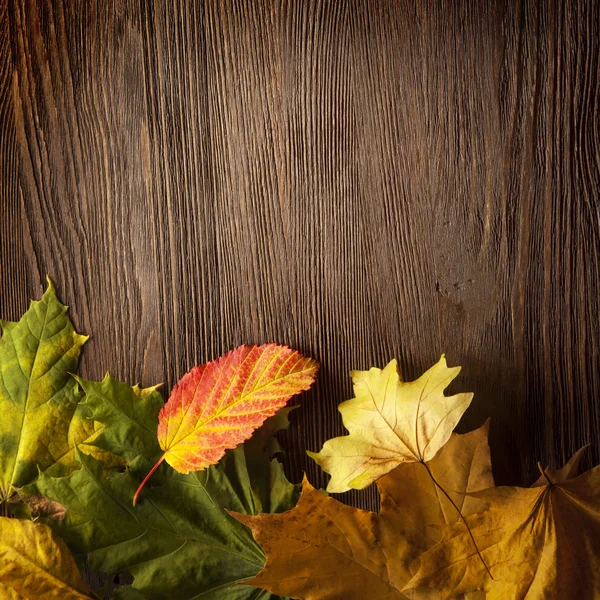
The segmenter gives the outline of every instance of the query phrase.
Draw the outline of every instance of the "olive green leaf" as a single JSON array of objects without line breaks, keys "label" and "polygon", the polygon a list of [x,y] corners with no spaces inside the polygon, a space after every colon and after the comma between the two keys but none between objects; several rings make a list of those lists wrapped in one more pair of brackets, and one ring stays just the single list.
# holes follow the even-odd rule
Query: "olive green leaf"
[{"label": "olive green leaf", "polygon": [[21,600],[25,598],[32,598],[64,600],[86,600],[90,599],[75,562],[64,543],[53,533],[50,527],[40,523],[0,517],[0,597],[4,600]]},{"label": "olive green leaf", "polygon": [[302,488],[302,483],[290,484],[277,457],[283,452],[275,436],[276,432],[289,428],[289,413],[298,407],[284,407],[260,427],[248,441],[227,453],[222,460],[209,471],[208,483],[213,497],[221,507],[245,514],[278,513],[291,509],[298,501]]}]

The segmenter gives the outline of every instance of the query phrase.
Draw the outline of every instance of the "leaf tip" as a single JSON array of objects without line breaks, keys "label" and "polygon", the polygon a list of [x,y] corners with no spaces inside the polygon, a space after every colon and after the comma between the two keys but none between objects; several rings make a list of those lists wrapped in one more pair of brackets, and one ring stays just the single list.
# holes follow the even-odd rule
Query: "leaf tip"
[{"label": "leaf tip", "polygon": [[54,284],[52,280],[48,274],[47,273],[45,278],[47,283],[47,288],[45,293],[50,293],[56,295],[56,290]]},{"label": "leaf tip", "polygon": [[313,460],[318,463],[318,458],[319,454],[320,453],[307,450],[306,449],[306,454]]}]

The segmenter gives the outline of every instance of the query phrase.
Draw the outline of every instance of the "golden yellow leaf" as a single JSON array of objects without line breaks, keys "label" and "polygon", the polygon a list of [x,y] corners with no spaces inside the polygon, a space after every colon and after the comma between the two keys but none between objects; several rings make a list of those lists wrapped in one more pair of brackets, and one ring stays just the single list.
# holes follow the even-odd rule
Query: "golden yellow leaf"
[{"label": "golden yellow leaf", "polygon": [[[465,515],[483,511],[486,507],[485,503],[465,494],[479,491],[493,486],[488,438],[489,420],[481,428],[466,434],[454,434],[433,460],[426,464],[418,463],[408,463],[401,465],[389,474],[378,480],[377,484],[381,497],[381,509],[376,523],[375,532],[384,550],[394,584],[401,590],[415,572],[415,560],[425,551],[441,540],[443,527],[458,522],[460,517],[457,508]],[[440,489],[447,492],[455,506],[451,502]]]},{"label": "golden yellow leaf", "polygon": [[414,382],[405,382],[401,380],[395,359],[391,361],[383,370],[375,368],[369,370],[351,372],[356,397],[341,404],[339,408],[345,427],[350,431],[349,435],[328,440],[319,453],[307,453],[332,477],[327,488],[329,492],[343,492],[352,488],[363,489],[402,463],[430,461],[448,440],[454,428],[471,401],[473,394],[467,392],[445,397],[443,391],[460,372],[460,367],[448,368],[444,355],[441,360]]},{"label": "golden yellow leaf", "polygon": [[499,487],[476,493],[474,497],[485,502],[489,508],[484,512],[467,518],[472,533],[493,577],[488,577],[478,557],[474,556],[472,543],[464,529],[454,525],[448,528],[442,541],[421,556],[419,571],[406,587],[427,586],[450,591],[449,599],[465,591],[484,588],[487,600],[513,599],[582,600],[600,598],[600,467],[596,467],[581,476],[556,483],[546,480],[546,484],[529,488]]},{"label": "golden yellow leaf", "polygon": [[268,558],[264,570],[248,583],[280,595],[295,598],[329,600],[340,599],[349,600],[410,598],[433,600],[442,597],[426,589],[401,591],[413,574],[409,568],[415,557],[441,539],[441,527],[458,519],[458,514],[450,502],[433,482],[430,473],[446,488],[454,503],[461,507],[464,513],[485,509],[485,504],[464,494],[493,484],[487,440],[488,424],[463,436],[454,434],[434,459],[425,465],[420,463],[404,463],[376,482],[381,494],[381,512],[377,514],[349,507],[318,492],[305,479],[301,499],[294,509],[281,514],[250,516],[231,513],[249,527]]},{"label": "golden yellow leaf", "polygon": [[5,600],[21,600],[25,598],[68,600],[86,600],[90,599],[73,558],[62,541],[54,535],[49,526],[34,522],[0,517],[0,599]]},{"label": "golden yellow leaf", "polygon": [[305,478],[299,503],[292,510],[279,514],[265,514],[254,516],[232,513],[234,517],[251,528],[254,536],[267,556],[266,566],[258,575],[246,583],[266,589],[276,594],[308,600],[363,600],[368,597],[380,600],[397,600],[407,598],[390,583],[384,554],[373,533],[376,514],[347,506],[315,490]]}]

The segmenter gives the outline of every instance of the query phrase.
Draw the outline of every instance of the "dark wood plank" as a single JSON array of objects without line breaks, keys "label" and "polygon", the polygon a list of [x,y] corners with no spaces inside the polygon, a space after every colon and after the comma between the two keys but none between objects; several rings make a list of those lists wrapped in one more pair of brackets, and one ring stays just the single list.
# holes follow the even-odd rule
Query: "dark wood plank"
[{"label": "dark wood plank", "polygon": [[27,272],[25,266],[25,251],[21,225],[23,200],[20,191],[18,175],[18,155],[12,93],[14,73],[10,42],[11,24],[8,3],[0,3],[0,290],[1,319],[17,319],[29,305],[27,295],[30,289],[27,284]]},{"label": "dark wood plank", "polygon": [[[1,17],[0,55],[11,59],[2,63],[0,96],[2,200],[7,216],[2,219],[0,314],[15,319],[30,297],[39,295],[44,274],[54,277],[81,330],[93,333],[82,364],[85,377],[100,378],[106,370],[131,383],[165,381],[165,392],[192,365],[211,359],[243,342],[276,341],[293,345],[323,362],[318,388],[305,396],[287,438],[287,467],[297,478],[304,469],[318,486],[327,480],[303,453],[344,432],[336,409],[339,402],[352,396],[348,370],[383,364],[396,355],[407,378],[415,377],[442,354],[465,369],[454,389],[473,390],[477,396],[461,427],[471,429],[492,415],[492,445],[498,481],[526,483],[535,478],[537,460],[557,466],[583,443],[594,442],[588,464],[599,461],[600,391],[598,296],[600,283],[599,6],[598,2],[320,2],[78,2],[13,0]],[[377,507],[375,489],[344,495],[344,500],[363,507]]]}]

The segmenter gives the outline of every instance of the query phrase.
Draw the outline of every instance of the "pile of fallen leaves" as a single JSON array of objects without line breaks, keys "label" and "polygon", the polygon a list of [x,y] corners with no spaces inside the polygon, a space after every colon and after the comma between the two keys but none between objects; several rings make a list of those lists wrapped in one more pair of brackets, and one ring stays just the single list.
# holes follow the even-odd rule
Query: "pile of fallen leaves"
[{"label": "pile of fallen leaves", "polygon": [[276,598],[362,600],[368,599],[511,598],[587,599],[600,596],[600,466],[576,477],[581,450],[561,470],[545,469],[530,488],[494,487],[487,438],[489,424],[464,435],[451,433],[472,400],[472,393],[443,394],[460,369],[447,367],[445,357],[414,382],[403,382],[394,360],[383,369],[352,372],[355,397],[339,406],[348,435],[327,441],[319,453],[309,453],[331,477],[327,492],[338,493],[377,484],[382,505],[378,514],[346,506],[304,480],[301,486],[289,483],[276,456],[282,451],[273,434],[288,426],[288,399],[312,385],[319,365],[284,345],[242,346],[220,358],[190,370],[173,389],[166,404],[156,388],[132,387],[109,376],[97,383],[75,375],[85,336],[76,333],[51,283],[41,300],[33,303],[18,323],[3,322],[0,350],[0,512],[0,598],[101,598],[105,590],[88,590],[79,572],[84,567],[100,573],[130,575],[134,582],[115,591],[115,599],[261,599]]}]

